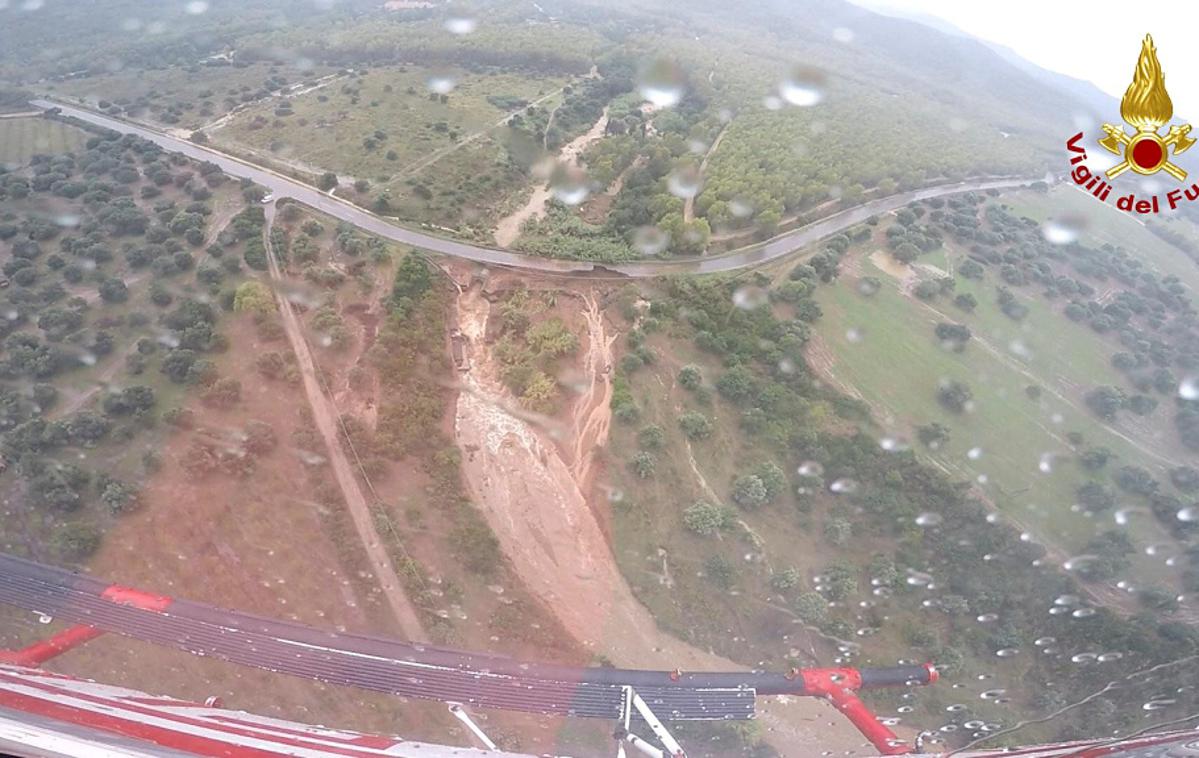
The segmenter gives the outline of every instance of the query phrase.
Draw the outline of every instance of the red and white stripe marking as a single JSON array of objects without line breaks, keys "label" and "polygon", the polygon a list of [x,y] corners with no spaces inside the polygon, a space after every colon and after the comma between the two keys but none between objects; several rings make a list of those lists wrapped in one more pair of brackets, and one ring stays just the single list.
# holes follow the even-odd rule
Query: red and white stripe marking
[{"label": "red and white stripe marking", "polygon": [[[225,710],[167,697],[150,696],[145,693],[21,667],[0,665],[0,708],[41,717],[24,724],[0,711],[0,746],[9,741],[67,755],[96,755],[96,744],[104,745],[105,755],[153,755],[152,744],[189,754],[249,758],[291,756],[303,758],[405,756],[428,758],[484,756],[483,750],[412,742],[393,737],[360,734],[285,721],[239,711]],[[39,727],[49,720],[64,724],[62,733]],[[487,752],[488,758],[519,757],[514,754]],[[145,749],[128,748],[129,740],[147,743]],[[125,738],[118,748],[104,741],[115,738]]]}]

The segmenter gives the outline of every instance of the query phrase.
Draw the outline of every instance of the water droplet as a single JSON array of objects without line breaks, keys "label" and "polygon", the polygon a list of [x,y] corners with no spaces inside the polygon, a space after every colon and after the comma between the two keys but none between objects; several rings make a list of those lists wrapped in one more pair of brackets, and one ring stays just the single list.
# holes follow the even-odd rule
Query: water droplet
[{"label": "water droplet", "polygon": [[192,0],[186,4],[185,9],[186,13],[190,15],[200,15],[206,12],[209,8],[209,4],[204,0]]},{"label": "water droplet", "polygon": [[1123,508],[1116,510],[1113,514],[1114,521],[1118,525],[1124,526],[1128,525],[1131,519],[1132,515],[1143,510],[1142,508]]},{"label": "water droplet", "polygon": [[657,256],[666,250],[670,242],[670,235],[656,226],[642,226],[633,231],[632,246],[641,254],[647,256]]},{"label": "water droplet", "polygon": [[984,614],[981,614],[976,617],[976,620],[980,623],[989,623],[994,621],[998,619],[998,614],[994,613],[988,613]]},{"label": "water droplet", "polygon": [[853,343],[857,343],[861,342],[863,338],[863,334],[861,330],[855,327],[852,327],[846,331],[846,341]]},{"label": "water droplet", "polygon": [[846,478],[842,478],[836,480],[829,485],[829,490],[835,493],[842,494],[849,494],[855,492],[858,486],[854,480]]},{"label": "water droplet", "polygon": [[1013,648],[1003,648],[1005,649],[1000,649],[995,652],[995,656],[1003,658],[1012,657],[1018,654],[1020,650]]},{"label": "water droplet", "polygon": [[455,80],[448,76],[435,76],[428,79],[427,84],[428,89],[432,92],[441,95],[446,95],[453,91],[456,85]]},{"label": "water droplet", "polygon": [[1085,618],[1094,615],[1097,611],[1093,608],[1080,608],[1075,610],[1071,614],[1073,618]]},{"label": "water droplet", "polygon": [[745,310],[752,310],[765,305],[769,302],[769,295],[766,289],[752,285],[745,285],[736,289],[733,294],[733,302],[736,307]]},{"label": "water droplet", "polygon": [[887,436],[880,439],[879,444],[882,449],[889,452],[900,452],[909,449],[910,445],[903,439],[896,437]]},{"label": "water droplet", "polygon": [[972,460],[978,460],[982,455],[982,451],[981,447],[974,447],[969,449],[967,453],[967,457]]},{"label": "water droplet", "polygon": [[1176,516],[1179,521],[1188,522],[1192,522],[1199,521],[1199,507],[1193,506],[1189,506],[1181,509],[1177,512]]},{"label": "water droplet", "polygon": [[1097,659],[1098,654],[1091,652],[1086,653],[1082,653],[1071,656],[1071,662],[1076,663],[1089,663]]},{"label": "water droplet", "polygon": [[1086,221],[1083,217],[1066,214],[1046,221],[1042,228],[1042,233],[1045,239],[1052,244],[1063,245],[1075,242],[1086,225]]},{"label": "water droplet", "polygon": [[804,65],[799,65],[792,68],[779,86],[779,94],[783,100],[792,105],[803,107],[808,107],[818,104],[823,100],[827,77],[823,71],[815,67]]},{"label": "water droplet", "polygon": [[929,574],[911,569],[907,569],[906,583],[912,586],[925,586],[930,585],[933,581],[933,577]]},{"label": "water droplet", "polygon": [[1051,453],[1043,453],[1040,457],[1038,464],[1038,470],[1042,473],[1047,474],[1052,473],[1053,467],[1053,459],[1054,455]]},{"label": "water droplet", "polygon": [[798,475],[804,477],[810,477],[817,478],[823,476],[823,467],[820,463],[813,461],[806,461],[801,464],[797,470]]},{"label": "water droplet", "polygon": [[728,206],[730,212],[735,218],[742,219],[748,218],[754,214],[754,208],[751,202],[743,198],[734,198],[729,201]]},{"label": "water droplet", "polygon": [[1142,708],[1147,711],[1156,710],[1168,707],[1176,703],[1176,699],[1158,699],[1156,700],[1152,700],[1143,704]]},{"label": "water droplet", "polygon": [[1199,400],[1199,375],[1189,375],[1181,381],[1178,392],[1179,396],[1186,400]]},{"label": "water droplet", "polygon": [[466,35],[474,32],[477,27],[477,23],[473,18],[459,17],[450,17],[445,21],[444,26],[447,30],[453,34],[460,35]]},{"label": "water droplet", "polygon": [[637,78],[638,92],[656,108],[666,108],[676,105],[682,98],[685,92],[685,74],[675,61],[664,58],[657,58],[644,67]]},{"label": "water droplet", "polygon": [[1006,695],[1006,689],[994,689],[992,690],[988,690],[980,693],[979,697],[984,700],[996,700]]},{"label": "water droplet", "polygon": [[880,288],[880,284],[877,279],[869,278],[864,278],[859,281],[857,286],[858,292],[864,296],[872,296],[878,292]]},{"label": "water droplet", "polygon": [[1087,554],[1072,557],[1063,562],[1062,568],[1068,571],[1077,570],[1084,567],[1099,558],[1095,555]]},{"label": "water droplet", "polygon": [[1043,647],[1054,643],[1057,640],[1053,637],[1049,636],[1039,638],[1034,641],[1034,645],[1038,647]]},{"label": "water droplet", "polygon": [[925,512],[920,514],[915,518],[915,522],[918,526],[927,527],[937,526],[943,522],[943,518],[941,514],[930,512]]},{"label": "water droplet", "polygon": [[693,198],[699,194],[703,186],[703,179],[697,166],[690,164],[686,164],[673,170],[667,179],[668,190],[672,195],[685,199]]},{"label": "water droplet", "polygon": [[1122,658],[1123,654],[1119,652],[1107,652],[1099,655],[1096,660],[1099,662],[1108,662],[1118,660]]},{"label": "water droplet", "polygon": [[555,199],[567,205],[577,205],[584,201],[589,193],[588,179],[585,173],[576,167],[559,164],[552,172],[550,178],[550,188]]},{"label": "water droplet", "polygon": [[1080,600],[1077,596],[1071,595],[1061,595],[1054,600],[1054,604],[1060,606],[1069,606],[1078,604]]}]

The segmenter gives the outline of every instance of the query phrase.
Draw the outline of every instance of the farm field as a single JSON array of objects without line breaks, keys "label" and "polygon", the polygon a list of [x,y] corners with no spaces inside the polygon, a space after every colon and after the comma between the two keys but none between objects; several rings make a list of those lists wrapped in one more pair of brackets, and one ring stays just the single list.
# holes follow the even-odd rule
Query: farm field
[{"label": "farm field", "polygon": [[[277,98],[246,109],[223,128],[210,135],[218,144],[253,149],[284,160],[297,159],[320,169],[374,181],[416,172],[422,161],[478,131],[490,128],[520,106],[556,92],[566,81],[561,78],[530,78],[514,74],[479,75],[458,69],[432,70],[409,65],[369,71],[354,79],[288,100],[293,114],[283,115],[276,112],[283,100]],[[444,98],[432,90],[447,88]]]},{"label": "farm field", "polygon": [[[1087,446],[1103,445],[1115,452],[1121,464],[1141,465],[1163,478],[1167,465],[1178,465],[1185,459],[1164,440],[1141,441],[1134,431],[1119,435],[1096,419],[1081,403],[1079,388],[1119,379],[1107,360],[1110,351],[1096,334],[1029,299],[1030,315],[1019,325],[1004,316],[994,304],[993,286],[959,278],[958,292],[975,292],[980,304],[975,315],[967,315],[945,300],[929,305],[902,293],[896,280],[868,259],[861,261],[861,275],[878,277],[884,285],[870,298],[858,293],[856,277],[844,277],[832,286],[819,288],[817,298],[825,314],[816,329],[827,372],[841,388],[852,388],[871,408],[884,433],[914,441],[916,426],[936,422],[951,428],[951,439],[935,452],[919,446],[921,452],[954,477],[974,482],[985,497],[1039,541],[1076,555],[1095,534],[1113,525],[1111,513],[1098,520],[1074,509],[1076,487],[1094,477],[1074,462],[1068,432],[1080,432]],[[974,411],[954,415],[936,400],[939,382],[965,382],[974,393]],[[944,349],[932,332],[939,321],[953,321],[969,325],[976,335],[961,353]],[[1168,535],[1148,517],[1133,520],[1131,536],[1141,547],[1170,541]],[[1161,555],[1152,558],[1140,551],[1133,561],[1138,575],[1159,581],[1171,574]],[[1044,389],[1038,400],[1025,395],[1030,384]],[[1156,426],[1168,435],[1164,409],[1157,409],[1163,420]]]},{"label": "farm field", "polygon": [[66,124],[37,117],[0,119],[0,165],[10,164],[19,166],[28,162],[34,154],[58,154],[72,151],[86,140],[86,135],[83,131]]},{"label": "farm field", "polygon": [[329,67],[315,65],[295,66],[254,63],[245,66],[213,65],[183,67],[175,66],[149,70],[123,71],[57,82],[47,88],[49,94],[79,101],[93,108],[99,107],[102,102],[124,106],[128,117],[160,126],[174,127],[190,131],[204,127],[238,107],[278,91],[278,86],[303,88],[333,72]]}]

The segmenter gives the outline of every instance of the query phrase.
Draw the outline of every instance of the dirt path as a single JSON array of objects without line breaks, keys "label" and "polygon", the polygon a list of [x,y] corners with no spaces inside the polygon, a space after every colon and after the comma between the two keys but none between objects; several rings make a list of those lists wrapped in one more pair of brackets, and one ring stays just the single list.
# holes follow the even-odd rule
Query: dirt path
[{"label": "dirt path", "polygon": [[506,125],[509,119],[516,115],[523,113],[527,107],[535,106],[562,93],[564,86],[533,101],[527,105],[509,112],[498,120],[482,129],[467,136],[448,146],[435,151],[422,159],[401,169],[392,179],[407,178],[419,172],[461,148],[485,136],[495,129]]},{"label": "dirt path", "polygon": [[[699,166],[699,173],[702,176],[706,170],[710,157],[715,153],[726,134],[731,121],[729,121],[723,127],[706,152]],[[684,222],[691,222],[694,218],[694,203],[695,195],[685,199],[683,214]]]},{"label": "dirt path", "polygon": [[48,417],[58,419],[70,415],[79,410],[111,382],[117,372],[126,366],[126,358],[137,350],[136,342],[127,347],[119,356],[115,356],[110,363],[96,379],[95,386],[79,394],[52,410]]},{"label": "dirt path", "polygon": [[[402,634],[407,640],[423,642],[428,640],[416,609],[410,602],[396,573],[386,549],[375,528],[368,503],[340,441],[340,416],[318,377],[316,367],[300,323],[290,303],[276,290],[276,297],[284,328],[297,360],[305,393],[312,411],[313,420],[325,443],[331,467],[345,500],[354,525],[373,570],[393,612]],[[270,231],[275,217],[275,207],[273,203],[266,206],[266,221],[264,232],[270,275],[277,285],[284,281],[270,242]]]},{"label": "dirt path", "polygon": [[[529,588],[585,647],[621,666],[697,670],[742,669],[738,664],[687,644],[660,630],[649,611],[637,600],[616,565],[604,536],[575,477],[580,458],[569,465],[548,435],[508,409],[510,404],[483,340],[491,307],[477,284],[459,294],[456,304],[458,327],[469,341],[472,368],[464,376],[456,407],[455,438],[464,453],[463,470],[472,498],[483,512],[513,566]],[[815,746],[852,751],[862,745],[862,739],[829,705],[808,699],[780,698],[761,704],[760,717],[770,738],[788,755],[807,755]],[[605,333],[597,315],[587,315],[590,344],[583,362],[591,372],[601,372],[612,341]],[[595,413],[581,413],[576,413],[595,448],[606,444],[606,427]],[[579,406],[594,408],[607,390],[581,397]],[[607,379],[593,374],[590,383],[597,389],[607,386]]]},{"label": "dirt path", "polygon": [[297,84],[291,86],[286,90],[277,93],[273,92],[261,98],[245,103],[239,104],[225,114],[210,122],[199,127],[198,130],[209,134],[227,125],[234,118],[250,108],[277,97],[283,97],[290,98],[305,95],[334,83],[347,76],[344,72],[337,72],[320,78],[310,85]]},{"label": "dirt path", "polygon": [[[526,221],[544,216],[547,204],[552,194],[547,183],[534,189],[533,193],[524,205],[498,222],[494,234],[496,242],[500,247],[510,247],[520,235],[521,228]],[[562,148],[558,155],[558,161],[565,165],[578,165],[579,157],[588,146],[604,135],[608,122],[608,108],[605,107],[600,117],[586,133],[577,137]]]},{"label": "dirt path", "polygon": [[591,468],[595,452],[606,443],[611,422],[612,374],[613,365],[612,346],[619,335],[615,333],[607,337],[598,303],[594,296],[583,296],[587,309],[583,312],[588,328],[588,344],[584,357],[583,371],[587,379],[587,387],[576,402],[572,414],[574,433],[574,443],[571,473],[578,487],[584,492],[589,491]]}]

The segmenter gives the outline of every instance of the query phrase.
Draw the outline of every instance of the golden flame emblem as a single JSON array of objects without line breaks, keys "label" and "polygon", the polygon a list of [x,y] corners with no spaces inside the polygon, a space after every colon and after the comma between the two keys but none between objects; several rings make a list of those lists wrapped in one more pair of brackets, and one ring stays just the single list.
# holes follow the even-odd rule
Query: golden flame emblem
[{"label": "golden flame emblem", "polygon": [[1151,35],[1147,34],[1144,39],[1132,81],[1124,95],[1121,104],[1121,115],[1124,121],[1137,130],[1130,137],[1120,125],[1104,124],[1103,129],[1107,136],[1099,140],[1099,144],[1114,154],[1123,154],[1124,160],[1106,172],[1108,178],[1113,178],[1129,169],[1143,175],[1151,175],[1163,170],[1181,182],[1188,174],[1169,160],[1171,145],[1175,155],[1189,149],[1196,140],[1187,136],[1191,129],[1189,124],[1171,126],[1165,137],[1159,136],[1157,130],[1170,121],[1173,114],[1173,105],[1165,86],[1165,79]]}]

